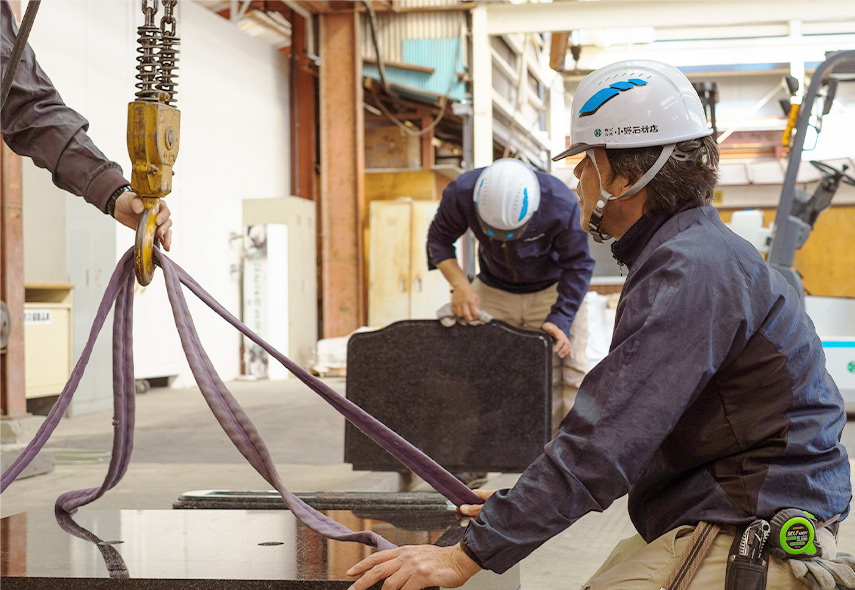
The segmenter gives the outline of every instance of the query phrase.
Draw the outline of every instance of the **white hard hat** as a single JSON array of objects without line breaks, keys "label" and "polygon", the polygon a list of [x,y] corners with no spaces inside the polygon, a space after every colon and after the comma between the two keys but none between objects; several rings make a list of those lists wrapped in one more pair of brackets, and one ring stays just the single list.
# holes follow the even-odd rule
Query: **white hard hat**
[{"label": "white hard hat", "polygon": [[474,201],[482,229],[491,238],[505,241],[521,237],[525,230],[525,226],[530,220],[540,204],[540,184],[536,175],[531,168],[519,160],[503,158],[486,167],[478,177],[473,194]]},{"label": "white hard hat", "polygon": [[571,136],[571,147],[552,159],[557,161],[593,148],[622,149],[667,145],[711,135],[713,130],[708,128],[704,110],[696,91],[683,73],[671,65],[649,60],[627,60],[603,67],[586,76],[579,84],[572,103]]}]

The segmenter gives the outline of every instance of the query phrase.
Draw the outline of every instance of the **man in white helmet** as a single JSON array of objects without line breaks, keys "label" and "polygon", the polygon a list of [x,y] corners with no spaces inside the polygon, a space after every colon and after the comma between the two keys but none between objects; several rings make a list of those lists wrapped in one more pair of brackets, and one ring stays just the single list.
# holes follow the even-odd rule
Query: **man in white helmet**
[{"label": "man in white helmet", "polygon": [[[385,577],[384,590],[415,590],[432,585],[455,588],[482,568],[503,572],[588,512],[605,510],[616,498],[629,494],[628,511],[639,535],[621,543],[584,588],[637,590],[682,589],[769,590],[855,587],[852,556],[836,555],[836,526],[848,515],[851,490],[848,456],[840,438],[846,419],[839,391],[826,370],[821,344],[794,291],[780,274],[768,266],[753,246],[730,231],[710,204],[717,174],[718,148],[705,123],[702,107],[690,83],[676,68],[652,61],[628,61],[601,68],[582,80],[573,101],[572,147],[558,157],[586,153],[576,169],[583,224],[600,240],[614,236],[613,254],[629,269],[618,307],[610,353],[585,378],[575,404],[551,442],[511,489],[478,493],[488,500],[481,506],[462,506],[459,511],[473,517],[460,543],[451,547],[413,546],[375,553],[349,571],[362,577],[351,588],[363,590]],[[576,534],[580,543],[598,531],[584,529]]]},{"label": "man in white helmet", "polygon": [[[583,303],[594,265],[588,246],[588,237],[580,225],[578,199],[563,182],[548,174],[537,172],[519,160],[501,158],[489,166],[464,173],[444,190],[442,201],[428,232],[427,243],[429,267],[439,269],[450,284],[452,313],[467,321],[477,320],[482,309],[495,318],[519,327],[543,331],[554,339],[554,349],[563,366],[557,362],[555,374],[562,384],[562,398],[554,409],[555,426],[570,408],[588,367],[586,349],[587,317]],[[479,275],[471,284],[456,259],[455,242],[470,228],[479,242]]]}]

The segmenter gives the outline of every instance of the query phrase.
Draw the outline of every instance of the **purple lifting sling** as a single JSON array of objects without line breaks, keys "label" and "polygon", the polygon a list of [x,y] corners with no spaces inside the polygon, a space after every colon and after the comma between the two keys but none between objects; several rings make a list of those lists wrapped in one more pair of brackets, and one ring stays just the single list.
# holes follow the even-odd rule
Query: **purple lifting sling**
[{"label": "purple lifting sling", "polygon": [[[279,492],[287,506],[303,524],[327,538],[344,541],[355,541],[381,549],[395,548],[393,544],[372,531],[354,532],[310,507],[285,488],[269,452],[255,427],[217,374],[201,343],[188,309],[181,285],[185,285],[207,305],[271,355],[353,424],[456,505],[482,503],[481,499],[456,478],[425,454],[367,413],[273,348],[220,305],[180,267],[155,248],[155,260],[163,269],[168,295],[183,348],[195,379],[208,405],[234,445],[263,478]],[[127,470],[133,446],[135,391],[133,363],[132,328],[134,277],[132,248],[120,259],[105,291],[84,349],[55,405],[27,448],[1,476],[0,493],[6,489],[42,449],[68,407],[90,357],[96,339],[114,302],[115,306],[113,337],[114,438],[111,460],[105,480],[100,487],[67,492],[57,499],[57,508],[69,513],[97,499],[119,482]]]}]

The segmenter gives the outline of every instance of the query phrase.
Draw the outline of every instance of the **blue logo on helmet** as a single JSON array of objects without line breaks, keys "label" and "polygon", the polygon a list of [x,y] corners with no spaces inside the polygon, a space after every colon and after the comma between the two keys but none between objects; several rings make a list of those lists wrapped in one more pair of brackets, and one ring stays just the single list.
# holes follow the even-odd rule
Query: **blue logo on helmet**
[{"label": "blue logo on helmet", "polygon": [[636,78],[631,78],[626,81],[620,81],[598,91],[584,103],[580,111],[579,116],[587,116],[595,113],[604,104],[622,92],[630,90],[637,87],[647,85],[646,81]]},{"label": "blue logo on helmet", "polygon": [[521,212],[518,221],[522,221],[525,216],[527,212],[529,199],[528,196],[527,188],[524,188],[524,192],[523,201]]}]

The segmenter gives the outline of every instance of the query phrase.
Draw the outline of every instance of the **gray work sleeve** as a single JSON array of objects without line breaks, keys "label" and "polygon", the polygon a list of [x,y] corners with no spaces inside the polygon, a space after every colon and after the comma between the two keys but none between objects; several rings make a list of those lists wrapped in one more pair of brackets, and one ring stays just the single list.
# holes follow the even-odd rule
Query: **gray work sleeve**
[{"label": "gray work sleeve", "polygon": [[[30,157],[38,166],[50,170],[56,186],[80,196],[104,212],[109,196],[119,188],[128,184],[123,175],[120,166],[106,157],[87,135],[88,121],[66,105],[48,77],[38,64],[32,48],[26,45],[7,99],[0,114],[0,130],[7,145],[17,154]],[[7,0],[0,0],[0,70],[5,71],[17,33],[14,17]]]}]

